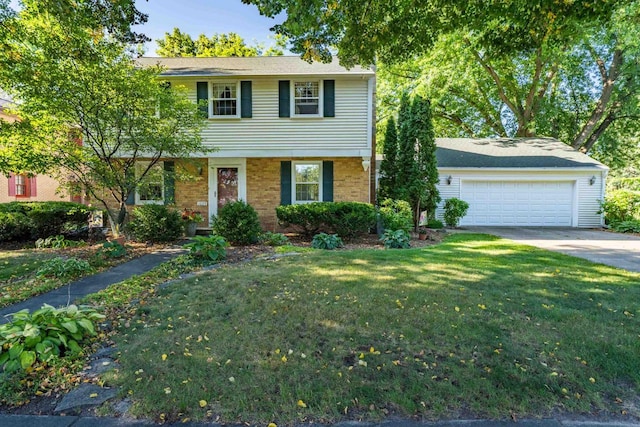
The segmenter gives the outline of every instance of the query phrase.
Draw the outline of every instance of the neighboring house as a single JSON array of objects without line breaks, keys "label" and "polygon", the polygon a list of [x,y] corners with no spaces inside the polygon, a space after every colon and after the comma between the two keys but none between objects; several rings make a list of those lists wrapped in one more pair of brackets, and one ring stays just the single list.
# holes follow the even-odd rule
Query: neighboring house
[{"label": "neighboring house", "polygon": [[229,201],[241,199],[254,206],[264,229],[273,230],[277,228],[275,209],[278,205],[324,201],[349,201],[372,202],[375,158],[371,158],[373,151],[373,116],[375,73],[371,70],[358,67],[348,70],[338,64],[337,59],[328,64],[318,63],[309,64],[298,57],[278,57],[220,58],[142,58],[137,61],[143,66],[161,65],[164,69],[161,75],[173,85],[186,86],[193,102],[198,102],[209,121],[202,134],[204,145],[218,149],[205,157],[194,153],[197,164],[166,159],[157,166],[158,171],[190,168],[198,178],[194,181],[166,181],[157,173],[129,202],[135,204],[173,202],[181,209],[186,208],[199,211],[206,217],[217,214],[220,207]]},{"label": "neighboring house", "polygon": [[[605,184],[608,168],[601,163],[557,140],[549,138],[497,139],[443,139],[436,139],[438,167],[440,181],[438,188],[443,201],[449,198],[456,197],[467,201],[470,206],[467,214],[461,221],[460,225],[543,226],[598,227],[603,225],[603,215],[598,212],[605,193]],[[436,216],[442,217],[442,202]]]},{"label": "neighboring house", "polygon": [[[30,176],[26,174],[11,174],[7,176],[0,174],[0,203],[5,203],[15,201],[71,201],[82,202],[82,197],[70,197],[66,191],[59,191],[60,185],[56,179],[46,175],[38,175]],[[6,110],[13,103],[4,93],[0,92],[0,119],[9,122],[14,122],[20,119]]]}]

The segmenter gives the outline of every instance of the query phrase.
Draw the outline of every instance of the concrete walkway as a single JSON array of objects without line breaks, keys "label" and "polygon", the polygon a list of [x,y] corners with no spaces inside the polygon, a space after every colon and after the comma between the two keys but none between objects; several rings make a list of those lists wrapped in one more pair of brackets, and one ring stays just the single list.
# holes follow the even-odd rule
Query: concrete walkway
[{"label": "concrete walkway", "polygon": [[[180,254],[187,252],[181,248],[167,248],[132,260],[100,273],[86,277],[55,290],[36,296],[25,301],[8,306],[0,309],[0,324],[6,323],[11,319],[11,314],[24,309],[28,309],[32,312],[42,307],[44,303],[57,307],[64,306],[90,294],[97,292],[115,283],[120,282],[133,276],[144,273]],[[0,422],[0,426],[5,425]]]},{"label": "concrete walkway", "polygon": [[468,231],[490,234],[525,244],[582,258],[596,263],[600,263],[634,272],[640,272],[640,237],[627,234],[588,229],[568,228],[512,227],[467,227]]}]

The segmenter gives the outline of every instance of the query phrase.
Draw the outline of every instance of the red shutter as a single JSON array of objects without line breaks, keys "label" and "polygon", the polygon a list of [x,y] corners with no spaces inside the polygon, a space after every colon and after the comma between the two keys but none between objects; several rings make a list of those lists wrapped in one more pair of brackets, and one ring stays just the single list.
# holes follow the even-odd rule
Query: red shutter
[{"label": "red shutter", "polygon": [[28,194],[26,195],[29,197],[35,197],[37,196],[36,177],[35,175],[34,177],[28,178],[29,182],[27,189]]},{"label": "red shutter", "polygon": [[15,175],[11,173],[8,179],[8,196],[15,196],[16,194]]}]

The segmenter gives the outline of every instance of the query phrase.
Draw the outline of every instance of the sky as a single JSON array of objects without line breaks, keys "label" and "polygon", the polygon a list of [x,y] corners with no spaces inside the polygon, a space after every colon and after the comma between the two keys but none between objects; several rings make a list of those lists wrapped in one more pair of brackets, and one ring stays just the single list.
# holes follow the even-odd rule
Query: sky
[{"label": "sky", "polygon": [[155,40],[162,38],[166,32],[171,33],[174,27],[179,28],[182,32],[190,35],[194,40],[201,33],[210,36],[216,33],[223,33],[234,32],[240,35],[249,46],[261,42],[267,47],[273,43],[268,37],[272,34],[269,30],[272,26],[283,21],[283,16],[273,19],[265,17],[260,15],[256,6],[244,4],[239,0],[135,0],[136,7],[141,11],[149,15],[147,23],[142,26],[136,26],[134,31],[143,33],[153,40],[147,44],[146,56],[157,56],[156,52],[157,46]]}]

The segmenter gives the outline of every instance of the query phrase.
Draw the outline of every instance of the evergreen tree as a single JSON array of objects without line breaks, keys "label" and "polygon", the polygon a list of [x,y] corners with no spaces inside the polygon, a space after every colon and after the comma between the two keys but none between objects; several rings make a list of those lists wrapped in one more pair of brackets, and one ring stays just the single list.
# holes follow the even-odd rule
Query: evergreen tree
[{"label": "evergreen tree", "polygon": [[392,116],[387,123],[384,141],[384,145],[383,150],[384,158],[381,162],[380,167],[380,173],[378,195],[378,201],[379,203],[388,198],[397,199],[397,172],[398,140],[396,122]]},{"label": "evergreen tree", "polygon": [[405,94],[401,100],[400,109],[398,115],[398,150],[395,169],[396,173],[395,191],[394,196],[399,199],[407,201],[411,205],[414,216],[414,224],[417,225],[421,211],[426,209],[430,217],[434,215],[437,204],[440,199],[436,185],[438,178],[435,141],[429,102],[421,97],[415,98],[411,103]]},{"label": "evergreen tree", "polygon": [[417,197],[420,210],[426,210],[430,218],[434,217],[437,204],[441,200],[438,190],[436,186],[439,180],[437,166],[435,136],[433,126],[430,102],[422,97],[418,97],[414,99],[412,106],[412,126],[416,137],[418,180],[422,187],[418,189]]},{"label": "evergreen tree", "polygon": [[416,161],[415,139],[413,138],[411,124],[411,101],[406,93],[401,97],[398,115],[398,151],[396,159],[396,185],[395,198],[405,200],[410,203],[410,188],[412,181],[415,177]]}]

